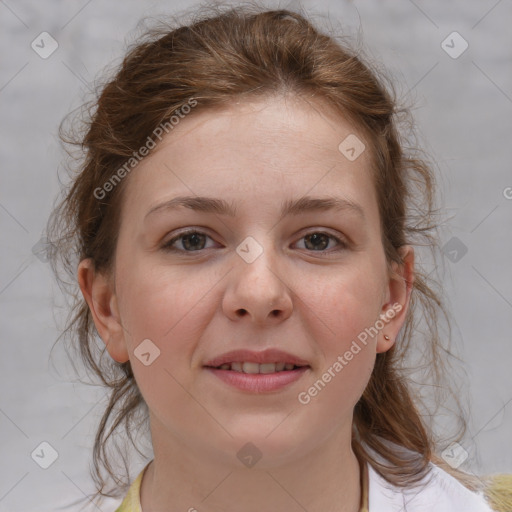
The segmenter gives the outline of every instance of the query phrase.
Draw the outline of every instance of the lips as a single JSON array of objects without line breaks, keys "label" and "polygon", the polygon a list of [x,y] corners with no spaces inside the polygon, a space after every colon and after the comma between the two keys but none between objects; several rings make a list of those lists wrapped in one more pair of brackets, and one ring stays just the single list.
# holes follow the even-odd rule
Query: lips
[{"label": "lips", "polygon": [[[235,350],[225,353],[206,362],[203,366],[213,368],[220,368],[228,370],[241,371],[248,370],[248,373],[270,373],[270,370],[277,371],[287,370],[296,367],[310,366],[307,361],[292,354],[276,349],[269,349],[259,352],[244,350]],[[258,372],[256,372],[256,365],[259,365]],[[270,366],[274,363],[275,367]]]},{"label": "lips", "polygon": [[285,371],[290,371],[301,367],[290,363],[281,362],[277,363],[268,363],[260,364],[252,362],[233,362],[231,363],[225,363],[216,368],[218,369],[242,372],[248,374],[266,374]]}]

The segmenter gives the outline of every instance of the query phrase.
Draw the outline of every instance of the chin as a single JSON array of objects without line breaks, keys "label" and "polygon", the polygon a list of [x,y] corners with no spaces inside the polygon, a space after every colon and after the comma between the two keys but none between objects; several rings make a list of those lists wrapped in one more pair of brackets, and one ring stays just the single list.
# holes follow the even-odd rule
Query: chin
[{"label": "chin", "polygon": [[245,429],[243,434],[237,432],[229,441],[228,451],[235,454],[235,461],[238,466],[242,464],[250,468],[255,467],[259,469],[269,469],[278,467],[292,463],[302,456],[303,457],[306,446],[302,440],[297,438],[297,431],[283,428],[277,428],[269,435],[272,429],[262,429],[256,425],[251,428]]}]

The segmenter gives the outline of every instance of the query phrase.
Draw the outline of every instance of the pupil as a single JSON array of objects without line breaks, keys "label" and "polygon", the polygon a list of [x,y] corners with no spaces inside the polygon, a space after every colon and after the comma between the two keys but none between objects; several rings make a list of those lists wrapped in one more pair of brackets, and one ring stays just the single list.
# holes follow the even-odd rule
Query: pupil
[{"label": "pupil", "polygon": [[[313,234],[305,236],[306,246],[308,246],[308,242],[311,241],[313,245],[312,249],[319,249],[321,250],[326,248],[328,244],[328,237],[324,234],[319,233],[315,233]],[[316,245],[319,241],[320,241],[324,242],[320,245],[322,246]]]},{"label": "pupil", "polygon": [[193,234],[184,235],[183,240],[183,244],[186,249],[200,250],[203,247],[196,247],[196,244],[201,244],[201,241],[204,242],[204,235],[203,235],[196,233],[191,233]]}]

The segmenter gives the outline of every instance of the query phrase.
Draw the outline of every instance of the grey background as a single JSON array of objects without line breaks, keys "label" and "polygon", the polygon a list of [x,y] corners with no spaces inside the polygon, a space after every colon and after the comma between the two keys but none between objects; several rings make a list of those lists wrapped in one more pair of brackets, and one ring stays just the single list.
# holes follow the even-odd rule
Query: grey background
[{"label": "grey background", "polygon": [[[0,77],[1,184],[0,195],[1,250],[0,283],[1,322],[0,421],[1,435],[0,512],[78,510],[94,489],[88,471],[96,425],[105,404],[105,391],[72,382],[73,372],[64,355],[54,355],[57,368],[48,362],[49,351],[59,332],[56,323],[63,316],[62,302],[48,265],[31,252],[41,235],[59,187],[58,173],[64,158],[56,136],[59,123],[71,109],[81,104],[93,80],[112,62],[118,62],[141,17],[178,12],[193,2],[123,1],[7,1],[0,1],[0,42],[2,50]],[[471,419],[468,437],[464,445],[470,455],[463,468],[479,473],[512,472],[512,342],[511,232],[512,208],[512,66],[512,4],[511,0],[443,1],[350,2],[337,0],[305,1],[301,4],[317,19],[330,19],[333,28],[355,36],[360,28],[368,55],[378,61],[394,76],[400,91],[415,104],[414,114],[423,145],[437,163],[445,208],[452,217],[443,228],[443,244],[455,237],[469,250],[458,262],[447,260],[444,287],[455,323],[454,337],[466,370]],[[32,50],[30,43],[45,30],[58,41],[58,50],[45,60]],[[45,440],[58,451],[58,459],[45,471],[29,455]],[[457,59],[450,58],[440,43],[455,30],[469,43],[469,48]],[[100,510],[114,510],[120,500],[107,500]],[[135,476],[145,462],[134,456],[133,471]],[[269,6],[294,7],[294,3],[265,2]]]}]

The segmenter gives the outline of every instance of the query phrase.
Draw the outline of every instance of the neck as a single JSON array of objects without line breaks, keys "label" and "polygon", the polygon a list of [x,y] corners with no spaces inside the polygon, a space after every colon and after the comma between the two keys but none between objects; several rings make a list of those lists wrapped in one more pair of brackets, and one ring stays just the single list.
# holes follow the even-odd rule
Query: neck
[{"label": "neck", "polygon": [[280,510],[318,512],[358,512],[360,504],[360,469],[358,461],[352,450],[350,432],[343,436],[345,442],[341,442],[340,435],[336,436],[302,456],[286,462],[272,461],[265,456],[252,467],[243,467],[235,456],[230,462],[210,454],[201,454],[175,440],[170,441],[168,435],[160,439],[153,439],[155,458],[146,470],[141,486],[141,503],[143,512],[160,512],[164,510],[169,512],[188,511],[212,512],[221,510],[225,512],[259,512],[263,510]]}]

